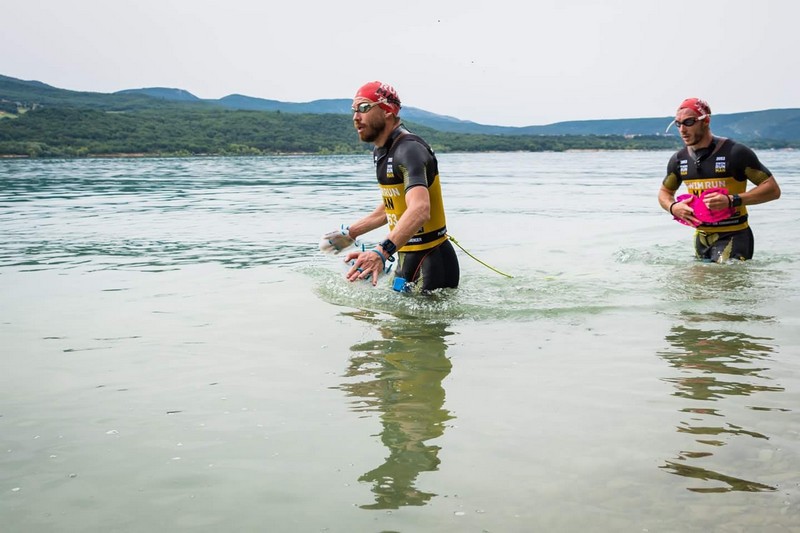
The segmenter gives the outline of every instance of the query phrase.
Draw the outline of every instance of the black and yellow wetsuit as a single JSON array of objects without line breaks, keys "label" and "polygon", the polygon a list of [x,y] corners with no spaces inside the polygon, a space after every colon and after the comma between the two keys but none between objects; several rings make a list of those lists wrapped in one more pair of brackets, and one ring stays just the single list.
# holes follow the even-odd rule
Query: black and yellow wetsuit
[{"label": "black and yellow wetsuit", "polygon": [[428,189],[430,201],[430,220],[414,234],[410,240],[398,250],[398,262],[395,275],[414,283],[415,290],[426,291],[441,288],[453,288],[459,285],[460,270],[456,254],[447,236],[446,221],[438,169],[438,162],[433,151],[426,142],[400,125],[394,130],[384,146],[375,149],[373,156],[390,232],[407,209],[405,197],[406,192],[413,187],[424,186]]},{"label": "black and yellow wetsuit", "polygon": [[[705,190],[716,187],[726,188],[730,195],[745,193],[748,180],[757,185],[771,177],[771,173],[759,160],[755,153],[746,146],[726,138],[714,137],[707,148],[695,150],[685,147],[673,155],[668,163],[667,174],[662,183],[668,189],[675,191],[684,183],[687,187],[689,193],[699,196]],[[748,223],[748,212],[745,206],[739,206],[732,217],[715,223],[701,224],[695,231],[695,250],[698,258],[716,261],[724,261],[731,258],[738,259],[752,259],[754,244],[753,235]]]}]

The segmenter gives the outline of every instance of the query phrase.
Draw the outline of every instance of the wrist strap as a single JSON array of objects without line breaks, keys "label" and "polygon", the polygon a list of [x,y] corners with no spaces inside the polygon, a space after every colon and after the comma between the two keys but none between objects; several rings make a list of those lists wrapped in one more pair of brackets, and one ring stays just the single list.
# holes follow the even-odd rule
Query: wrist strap
[{"label": "wrist strap", "polygon": [[384,269],[386,261],[383,254],[379,251],[376,249],[371,249],[370,252],[372,252],[378,255],[380,258],[382,262]]},{"label": "wrist strap", "polygon": [[678,203],[678,201],[673,201],[670,206],[669,209],[669,211],[670,215],[675,216],[673,212],[673,209],[674,205]]}]

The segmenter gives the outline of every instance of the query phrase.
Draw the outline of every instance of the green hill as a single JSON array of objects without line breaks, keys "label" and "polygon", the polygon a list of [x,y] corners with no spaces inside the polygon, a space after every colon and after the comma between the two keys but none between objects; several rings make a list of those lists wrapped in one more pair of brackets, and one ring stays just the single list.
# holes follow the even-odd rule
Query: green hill
[{"label": "green hill", "polygon": [[[486,125],[438,114],[412,107],[404,107],[402,114],[405,120],[444,132],[495,135],[582,135],[663,136],[673,117],[669,116],[643,118],[567,121],[544,125],[517,127]],[[763,140],[788,141],[800,141],[800,109],[774,109],[768,110],[714,115],[713,124],[715,134],[736,138],[743,141]],[[207,103],[233,109],[271,111],[280,111],[289,113],[336,114],[350,114],[351,99],[331,99],[300,103],[284,102],[240,95],[230,95],[218,100],[203,100]],[[154,95],[155,89],[140,89],[141,94]],[[677,135],[673,128],[671,135]]]},{"label": "green hill", "polygon": [[142,94],[138,91],[113,94],[72,91],[53,87],[38,81],[25,81],[0,75],[0,102],[17,104],[21,107],[27,109],[35,109],[41,107],[59,107],[82,108],[110,111],[132,111],[148,109],[160,109],[173,108],[179,105],[193,105],[210,108],[215,106],[201,101],[192,104],[180,103],[172,99],[161,99]]},{"label": "green hill", "polygon": [[[111,94],[63,90],[37,81],[25,81],[0,75],[0,156],[55,157],[95,156],[125,154],[165,155],[216,154],[224,155],[298,153],[318,154],[364,152],[370,147],[359,141],[352,127],[350,101],[342,99],[321,100],[299,104],[234,95],[217,100],[203,100],[182,89],[161,88],[133,89]],[[605,121],[564,122],[556,125],[515,128],[481,125],[412,108],[403,108],[404,122],[414,131],[426,137],[437,151],[560,151],[574,149],[674,149],[681,145],[677,136],[662,134],[670,118]],[[741,139],[756,139],[764,146],[777,147],[800,146],[800,142],[792,142],[800,127],[800,110],[773,110],[760,112],[715,116],[715,132]],[[637,133],[654,131],[657,122],[659,134]]]}]

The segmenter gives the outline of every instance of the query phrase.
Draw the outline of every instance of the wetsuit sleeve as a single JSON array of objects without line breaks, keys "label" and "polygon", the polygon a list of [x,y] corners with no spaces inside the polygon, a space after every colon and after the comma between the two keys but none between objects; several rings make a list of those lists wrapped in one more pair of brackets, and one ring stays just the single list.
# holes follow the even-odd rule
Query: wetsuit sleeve
[{"label": "wetsuit sleeve", "polygon": [[678,155],[676,152],[670,159],[667,166],[667,173],[662,182],[663,186],[672,191],[678,190],[682,182],[679,171],[678,159]]},{"label": "wetsuit sleeve", "polygon": [[433,157],[424,145],[418,142],[412,141],[406,141],[397,146],[393,156],[393,163],[395,175],[401,175],[403,178],[405,191],[413,187],[422,185],[428,187],[430,184],[428,180],[427,173],[428,166],[433,163]]},{"label": "wetsuit sleeve", "polygon": [[732,147],[730,155],[732,168],[736,169],[737,178],[740,182],[746,179],[757,185],[761,183],[772,176],[771,172],[762,164],[755,153],[748,147],[742,144],[738,143]]}]

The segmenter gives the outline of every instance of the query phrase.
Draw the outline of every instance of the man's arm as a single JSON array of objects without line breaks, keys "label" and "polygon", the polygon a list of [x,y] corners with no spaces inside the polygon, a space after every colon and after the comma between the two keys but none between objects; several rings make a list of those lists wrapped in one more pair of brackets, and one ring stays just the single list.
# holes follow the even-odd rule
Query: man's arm
[{"label": "man's arm", "polygon": [[[428,190],[423,186],[416,186],[406,191],[406,201],[407,209],[399,219],[397,224],[387,237],[400,249],[430,218],[430,202]],[[388,254],[379,245],[376,250],[369,250],[365,252],[354,251],[348,254],[345,261],[356,261],[347,274],[347,280],[354,281],[371,276],[373,285],[377,284],[379,274],[383,271]],[[376,211],[354,224],[357,232],[366,227],[374,229],[383,225],[386,221],[385,213],[382,203]],[[378,214],[380,214],[380,224],[372,226],[378,222]],[[351,236],[355,237],[353,230],[351,225]]]},{"label": "man's arm", "polygon": [[658,201],[662,209],[669,211],[671,204],[676,200],[674,195],[676,191],[669,189],[663,185],[660,188],[658,195]]},{"label": "man's arm", "polygon": [[736,144],[731,154],[731,159],[735,161],[739,168],[743,169],[743,175],[756,186],[740,194],[742,205],[754,205],[768,202],[779,198],[781,194],[780,187],[768,168],[762,164],[753,150],[742,144]]},{"label": "man's arm", "polygon": [[416,186],[406,191],[405,197],[407,209],[400,218],[397,224],[386,237],[393,242],[398,249],[405,245],[417,232],[421,228],[430,220],[430,196],[427,188],[423,186]]},{"label": "man's arm", "polygon": [[374,211],[349,226],[349,236],[354,239],[386,224],[387,222],[385,211],[383,203],[379,203]]},{"label": "man's arm", "polygon": [[781,195],[781,191],[777,182],[773,176],[771,176],[752,189],[741,194],[740,195],[743,205],[754,205],[764,203],[778,199]]},{"label": "man's arm", "polygon": [[678,202],[675,201],[675,191],[670,189],[662,184],[658,194],[658,200],[661,207],[676,218],[684,220],[694,225],[699,225],[700,221],[694,217],[694,210],[690,206],[691,198]]},{"label": "man's arm", "polygon": [[[377,284],[379,274],[382,273],[385,266],[385,260],[378,250],[361,251],[357,250],[347,254],[345,258],[345,262],[354,262],[346,274],[346,278],[350,281],[355,281],[371,277],[373,286]],[[387,221],[385,210],[383,203],[381,201],[373,212],[360,219],[350,226],[349,233],[350,237],[354,239],[359,236],[385,225]]]},{"label": "man's arm", "polygon": [[[768,202],[779,198],[781,194],[780,188],[773,176],[761,182],[752,189],[740,194],[741,205],[754,205]],[[708,195],[703,199],[708,209],[717,210],[728,208],[732,205],[733,195],[729,194],[728,195],[713,193]]]}]

